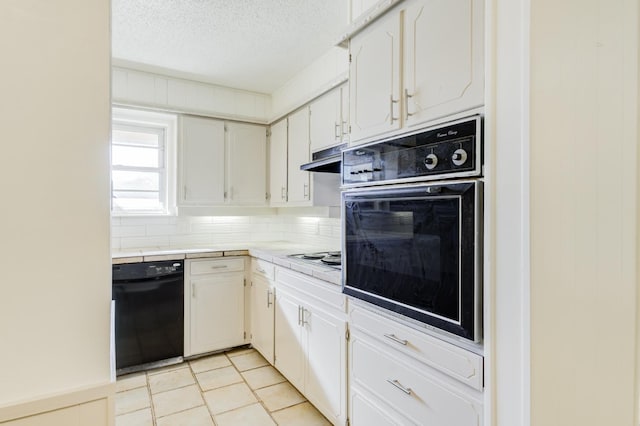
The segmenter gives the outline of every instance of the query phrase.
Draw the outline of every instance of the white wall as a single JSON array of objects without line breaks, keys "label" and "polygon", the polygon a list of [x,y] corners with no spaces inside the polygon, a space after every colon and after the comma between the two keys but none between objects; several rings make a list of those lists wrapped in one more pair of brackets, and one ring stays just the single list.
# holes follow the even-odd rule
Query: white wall
[{"label": "white wall", "polygon": [[637,334],[638,302],[636,269],[638,238],[638,2],[633,0],[513,1],[494,0],[491,4],[497,39],[492,40],[495,91],[490,91],[489,126],[495,145],[495,292],[494,349],[494,425],[592,426],[637,424]]},{"label": "white wall", "polygon": [[314,216],[306,217],[295,215],[258,215],[256,216],[209,216],[149,217],[117,217],[112,219],[112,246],[114,250],[124,252],[140,249],[178,249],[185,248],[230,247],[276,241],[289,241],[297,244],[315,246],[323,250],[336,250],[340,248],[340,219]]},{"label": "white wall", "polygon": [[102,385],[110,381],[110,303],[109,196],[110,66],[110,2],[105,0],[7,0],[0,2],[0,49],[3,58],[0,85],[0,127],[3,141],[0,159],[0,190],[2,194],[0,264],[2,268],[0,310],[0,420],[4,420],[1,409],[18,402],[66,392],[78,388]]},{"label": "white wall", "polygon": [[271,96],[272,103],[271,108],[271,121],[279,118],[305,103],[320,95],[324,92],[344,82],[348,77],[349,64],[348,59],[348,50],[340,47],[333,47],[290,80],[282,87],[275,91]]}]

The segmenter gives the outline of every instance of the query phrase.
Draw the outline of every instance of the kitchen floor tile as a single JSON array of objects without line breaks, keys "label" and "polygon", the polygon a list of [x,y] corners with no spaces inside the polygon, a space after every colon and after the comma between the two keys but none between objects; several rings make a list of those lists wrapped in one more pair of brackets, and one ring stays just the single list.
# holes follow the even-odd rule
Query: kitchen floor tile
[{"label": "kitchen floor tile", "polygon": [[276,369],[271,366],[266,366],[244,371],[242,375],[244,379],[253,390],[254,390],[280,383],[287,381]]},{"label": "kitchen floor tile", "polygon": [[215,426],[210,413],[206,406],[201,406],[173,414],[157,419],[157,426]]},{"label": "kitchen floor tile", "polygon": [[181,369],[188,368],[188,364],[183,362],[181,363],[167,366],[147,371],[147,375],[150,376],[152,375],[164,373]]},{"label": "kitchen floor tile", "polygon": [[158,374],[150,375],[148,379],[152,395],[158,393],[190,385],[195,384],[195,380],[191,371],[189,368],[183,368]]},{"label": "kitchen floor tile", "polygon": [[241,348],[239,349],[235,349],[230,351],[226,353],[227,356],[231,358],[232,357],[249,354],[258,352],[255,349],[251,348]]},{"label": "kitchen floor tile", "polygon": [[150,407],[149,391],[147,387],[138,388],[117,393],[115,399],[115,410],[117,415],[128,413]]},{"label": "kitchen floor tile", "polygon": [[244,371],[255,368],[270,365],[258,352],[254,351],[254,352],[232,357],[230,358],[235,367],[240,371]]},{"label": "kitchen floor tile", "polygon": [[146,408],[141,410],[140,410],[117,416],[116,417],[115,426],[153,426],[153,422],[152,413],[150,408]]},{"label": "kitchen floor tile", "polygon": [[211,412],[215,415],[224,412],[248,405],[257,401],[249,387],[243,383],[239,383],[205,392],[203,395]]},{"label": "kitchen floor tile", "polygon": [[254,404],[237,409],[220,414],[215,417],[216,425],[221,426],[276,426],[276,424],[271,418],[261,404]]},{"label": "kitchen floor tile", "polygon": [[290,383],[286,382],[263,388],[255,391],[258,396],[264,403],[268,410],[273,411],[279,410],[283,408],[298,404],[305,401],[305,399]]},{"label": "kitchen floor tile", "polygon": [[153,404],[156,417],[161,417],[181,411],[203,405],[204,403],[201,393],[197,385],[189,386],[160,393],[152,395]]},{"label": "kitchen floor tile", "polygon": [[117,378],[116,387],[116,392],[121,392],[141,387],[147,386],[147,378],[146,373],[142,372],[140,373],[134,373],[123,376]]},{"label": "kitchen floor tile", "polygon": [[211,370],[196,374],[196,377],[202,391],[206,391],[226,386],[237,383],[241,383],[244,379],[242,377],[233,366],[230,366],[212,370]]},{"label": "kitchen floor tile", "polygon": [[189,364],[194,373],[197,373],[232,365],[227,357],[223,354],[218,354],[189,361]]},{"label": "kitchen floor tile", "polygon": [[331,424],[312,404],[306,402],[278,411],[271,413],[279,426],[297,426],[301,425],[308,426],[331,426]]}]

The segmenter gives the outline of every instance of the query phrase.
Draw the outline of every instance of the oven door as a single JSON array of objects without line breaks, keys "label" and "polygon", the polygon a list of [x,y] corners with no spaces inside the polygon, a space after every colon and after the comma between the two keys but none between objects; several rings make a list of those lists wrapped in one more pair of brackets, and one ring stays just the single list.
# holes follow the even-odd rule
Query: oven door
[{"label": "oven door", "polygon": [[392,186],[381,188],[343,191],[343,293],[361,299],[453,334],[475,341],[480,340],[481,272],[481,231],[482,181],[465,181],[459,182]]}]

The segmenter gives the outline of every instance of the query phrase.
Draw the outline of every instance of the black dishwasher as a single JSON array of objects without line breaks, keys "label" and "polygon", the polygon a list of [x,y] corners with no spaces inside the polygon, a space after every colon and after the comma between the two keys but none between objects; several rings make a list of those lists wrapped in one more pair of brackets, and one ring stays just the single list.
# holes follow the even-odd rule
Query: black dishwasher
[{"label": "black dishwasher", "polygon": [[112,270],[112,298],[115,302],[115,339],[116,367],[118,375],[175,363],[182,362],[184,334],[184,273],[182,261],[161,261],[113,265]]}]

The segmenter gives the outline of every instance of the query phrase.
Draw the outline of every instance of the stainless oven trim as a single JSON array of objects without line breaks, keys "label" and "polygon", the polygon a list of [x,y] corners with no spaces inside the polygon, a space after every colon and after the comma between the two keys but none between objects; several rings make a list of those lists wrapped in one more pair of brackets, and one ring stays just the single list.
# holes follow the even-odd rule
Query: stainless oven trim
[{"label": "stainless oven trim", "polygon": [[[423,323],[426,329],[433,329],[454,337],[477,343],[482,340],[482,322],[483,318],[482,305],[483,257],[483,231],[484,189],[484,181],[480,179],[448,180],[441,180],[435,181],[422,181],[418,183],[408,183],[383,186],[372,186],[352,188],[343,190],[341,196],[341,227],[344,234],[346,228],[345,205],[345,195],[361,193],[365,194],[374,192],[387,193],[399,189],[408,189],[443,185],[473,183],[475,201],[474,208],[474,237],[473,296],[474,313],[473,318],[473,339],[468,339],[429,324]],[[364,294],[370,294],[374,297],[394,303],[456,325],[461,325],[461,319],[457,322],[387,298],[357,289],[354,290]],[[347,262],[342,262],[341,280],[344,288],[346,284]],[[346,239],[343,234],[341,246],[343,256],[346,256]],[[461,290],[462,273],[459,269],[458,285]],[[458,301],[460,314],[462,310],[462,298]],[[460,241],[459,250],[461,250],[462,242]],[[364,303],[371,303],[364,300],[360,300]]]},{"label": "stainless oven trim", "polygon": [[421,176],[413,178],[408,178],[371,182],[361,182],[349,184],[341,183],[341,189],[347,190],[348,189],[385,185],[390,185],[406,183],[417,183],[441,181],[445,179],[448,181],[475,177],[478,178],[482,176],[482,166],[483,162],[482,149],[482,115],[474,115],[467,117],[429,127],[424,128],[374,141],[365,144],[353,146],[343,150],[342,154],[342,164],[344,164],[344,152],[364,148],[385,142],[433,130],[471,121],[476,121],[475,149],[478,156],[474,169],[470,171],[454,173],[449,173],[445,175],[441,175]]}]

